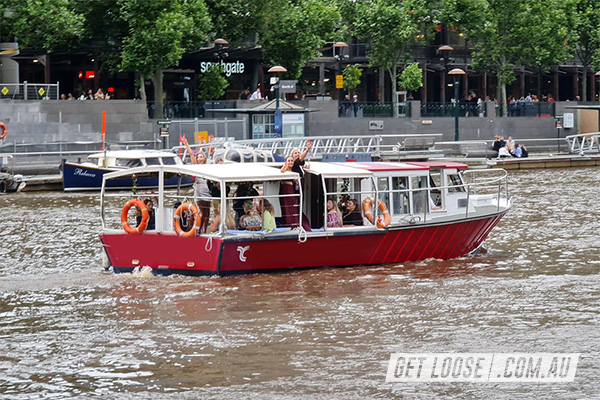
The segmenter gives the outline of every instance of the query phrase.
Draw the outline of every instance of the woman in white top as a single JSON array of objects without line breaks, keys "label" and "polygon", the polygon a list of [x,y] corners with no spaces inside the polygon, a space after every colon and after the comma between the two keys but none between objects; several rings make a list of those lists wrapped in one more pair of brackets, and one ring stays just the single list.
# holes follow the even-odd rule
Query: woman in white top
[{"label": "woman in white top", "polygon": [[[207,180],[201,177],[195,177],[194,190],[194,195],[198,205],[199,211],[202,216],[201,222],[200,233],[205,232],[208,225],[210,213],[210,199],[211,195]],[[190,156],[192,164],[206,164],[207,158],[203,151],[200,150],[195,156],[185,136],[182,141],[185,145]]]}]

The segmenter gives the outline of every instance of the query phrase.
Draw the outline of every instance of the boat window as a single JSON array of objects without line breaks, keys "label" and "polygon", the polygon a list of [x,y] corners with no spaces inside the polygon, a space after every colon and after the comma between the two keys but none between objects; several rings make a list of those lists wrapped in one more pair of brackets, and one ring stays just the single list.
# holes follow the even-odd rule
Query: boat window
[{"label": "boat window", "polygon": [[452,193],[465,192],[465,187],[464,187],[459,174],[448,174],[450,175],[447,175],[448,184],[447,182],[448,189],[448,193]]},{"label": "boat window", "polygon": [[441,170],[432,170],[430,173],[430,186],[432,189],[430,192],[431,199],[432,199],[435,206],[443,207],[443,198],[442,194],[441,189],[436,189],[442,187],[443,187]]},{"label": "boat window", "polygon": [[140,159],[116,159],[115,164],[116,166],[123,167],[131,168],[135,167],[142,166],[142,163]]},{"label": "boat window", "polygon": [[411,177],[411,188],[412,212],[415,214],[423,213],[427,211],[429,202],[428,197],[427,184],[427,177],[423,176],[417,176],[415,177]]},{"label": "boat window", "polygon": [[387,206],[385,207],[389,207],[389,182],[388,177],[380,177],[377,179],[377,183],[379,192],[379,199]]},{"label": "boat window", "polygon": [[176,157],[162,157],[161,160],[163,165],[176,165]]},{"label": "boat window", "polygon": [[407,177],[392,177],[392,188],[394,192],[392,193],[393,203],[393,207],[392,214],[394,215],[405,214],[409,213],[409,192],[400,192],[403,190],[408,190]]},{"label": "boat window", "polygon": [[159,159],[157,158],[146,158],[146,164],[149,165],[160,165]]}]

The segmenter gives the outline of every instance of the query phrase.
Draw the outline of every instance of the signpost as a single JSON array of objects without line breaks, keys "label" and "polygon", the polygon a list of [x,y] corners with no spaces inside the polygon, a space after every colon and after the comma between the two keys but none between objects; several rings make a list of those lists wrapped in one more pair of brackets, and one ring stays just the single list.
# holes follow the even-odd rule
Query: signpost
[{"label": "signpost", "polygon": [[170,120],[157,120],[157,124],[161,126],[160,129],[160,134],[162,145],[163,150],[167,147],[167,143],[169,135],[169,125],[173,122]]}]

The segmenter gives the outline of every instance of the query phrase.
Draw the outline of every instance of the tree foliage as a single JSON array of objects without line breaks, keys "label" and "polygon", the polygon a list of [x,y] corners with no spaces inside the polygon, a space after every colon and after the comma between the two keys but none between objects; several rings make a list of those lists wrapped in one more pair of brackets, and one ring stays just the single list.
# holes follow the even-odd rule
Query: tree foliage
[{"label": "tree foliage", "polygon": [[229,84],[228,80],[224,77],[224,69],[219,63],[213,63],[198,79],[198,85],[199,89],[198,96],[199,99],[218,99],[224,95]]},{"label": "tree foliage", "polygon": [[300,76],[303,66],[309,61],[320,55],[319,50],[327,41],[332,39],[340,22],[340,15],[337,9],[324,0],[273,0],[265,13],[263,23],[259,30],[260,44],[263,50],[263,58],[266,65],[283,65],[288,71],[286,77],[296,79]]},{"label": "tree foliage", "polygon": [[136,71],[143,77],[151,77],[153,81],[156,107],[155,115],[158,119],[162,117],[162,70],[177,64],[185,52],[198,47],[208,39],[208,35],[211,25],[207,7],[202,0],[118,0],[122,20],[127,24],[128,34],[122,38],[120,53],[120,71]]},{"label": "tree foliage", "polygon": [[574,37],[571,28],[573,24],[572,15],[569,11],[573,1],[553,0],[442,0],[441,4],[443,10],[440,16],[447,23],[456,24],[464,29],[466,39],[470,39],[472,51],[473,66],[476,70],[493,72],[497,75],[499,86],[498,96],[506,110],[506,85],[511,83],[516,79],[513,72],[514,67],[523,66],[532,68],[540,73],[547,70],[550,65],[569,59]]},{"label": "tree foliage", "polygon": [[[355,19],[351,22],[353,31],[360,38],[369,42],[368,52],[371,65],[381,67],[389,73],[392,82],[397,83],[397,68],[407,64],[410,57],[409,45],[425,41],[429,39],[433,30],[433,23],[427,0],[411,0],[399,2],[392,0],[375,0],[368,2],[356,3],[357,11],[347,15],[353,15]],[[397,101],[396,96],[392,96],[394,105]]]},{"label": "tree foliage", "polygon": [[343,71],[344,84],[344,89],[349,90],[354,89],[359,86],[361,82],[362,70],[359,64],[353,64],[347,66]]},{"label": "tree foliage", "polygon": [[575,45],[575,50],[584,68],[582,87],[582,100],[588,100],[587,83],[587,72],[592,65],[597,69],[600,68],[600,9],[596,0],[576,0],[575,3],[576,12],[574,16],[575,18],[574,30],[577,35],[577,39]]},{"label": "tree foliage", "polygon": [[242,42],[252,33],[258,32],[264,21],[266,10],[269,5],[269,0],[205,0],[214,24],[214,35],[225,39],[232,43],[238,43]]},{"label": "tree foliage", "polygon": [[417,90],[423,86],[423,72],[417,63],[412,63],[405,68],[401,73],[398,79],[398,85],[409,92]]},{"label": "tree foliage", "polygon": [[[2,21],[2,38],[17,39],[22,46],[43,49],[50,53],[58,48],[67,49],[77,44],[83,33],[84,16],[76,10],[74,1],[64,0],[3,0],[0,4],[0,9]],[[6,18],[6,10],[10,10],[13,14]]]}]

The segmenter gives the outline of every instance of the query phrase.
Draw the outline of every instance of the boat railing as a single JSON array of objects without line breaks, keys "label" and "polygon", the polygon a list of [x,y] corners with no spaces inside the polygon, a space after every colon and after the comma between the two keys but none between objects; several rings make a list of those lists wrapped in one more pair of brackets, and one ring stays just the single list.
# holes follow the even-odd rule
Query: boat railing
[{"label": "boat railing", "polygon": [[575,154],[582,154],[586,152],[596,152],[600,151],[600,132],[592,132],[594,133],[589,133],[570,135],[565,137],[566,142],[567,141],[570,153]]},{"label": "boat railing", "polygon": [[[483,170],[477,169],[464,171],[462,175],[465,180],[464,185],[467,190],[467,198],[466,217],[468,217],[468,213],[471,197],[473,195],[488,194],[495,195],[497,211],[500,212],[501,200],[505,199],[507,205],[510,198],[508,187],[508,172],[503,169],[487,169]],[[472,179],[472,182],[467,181]]]}]

